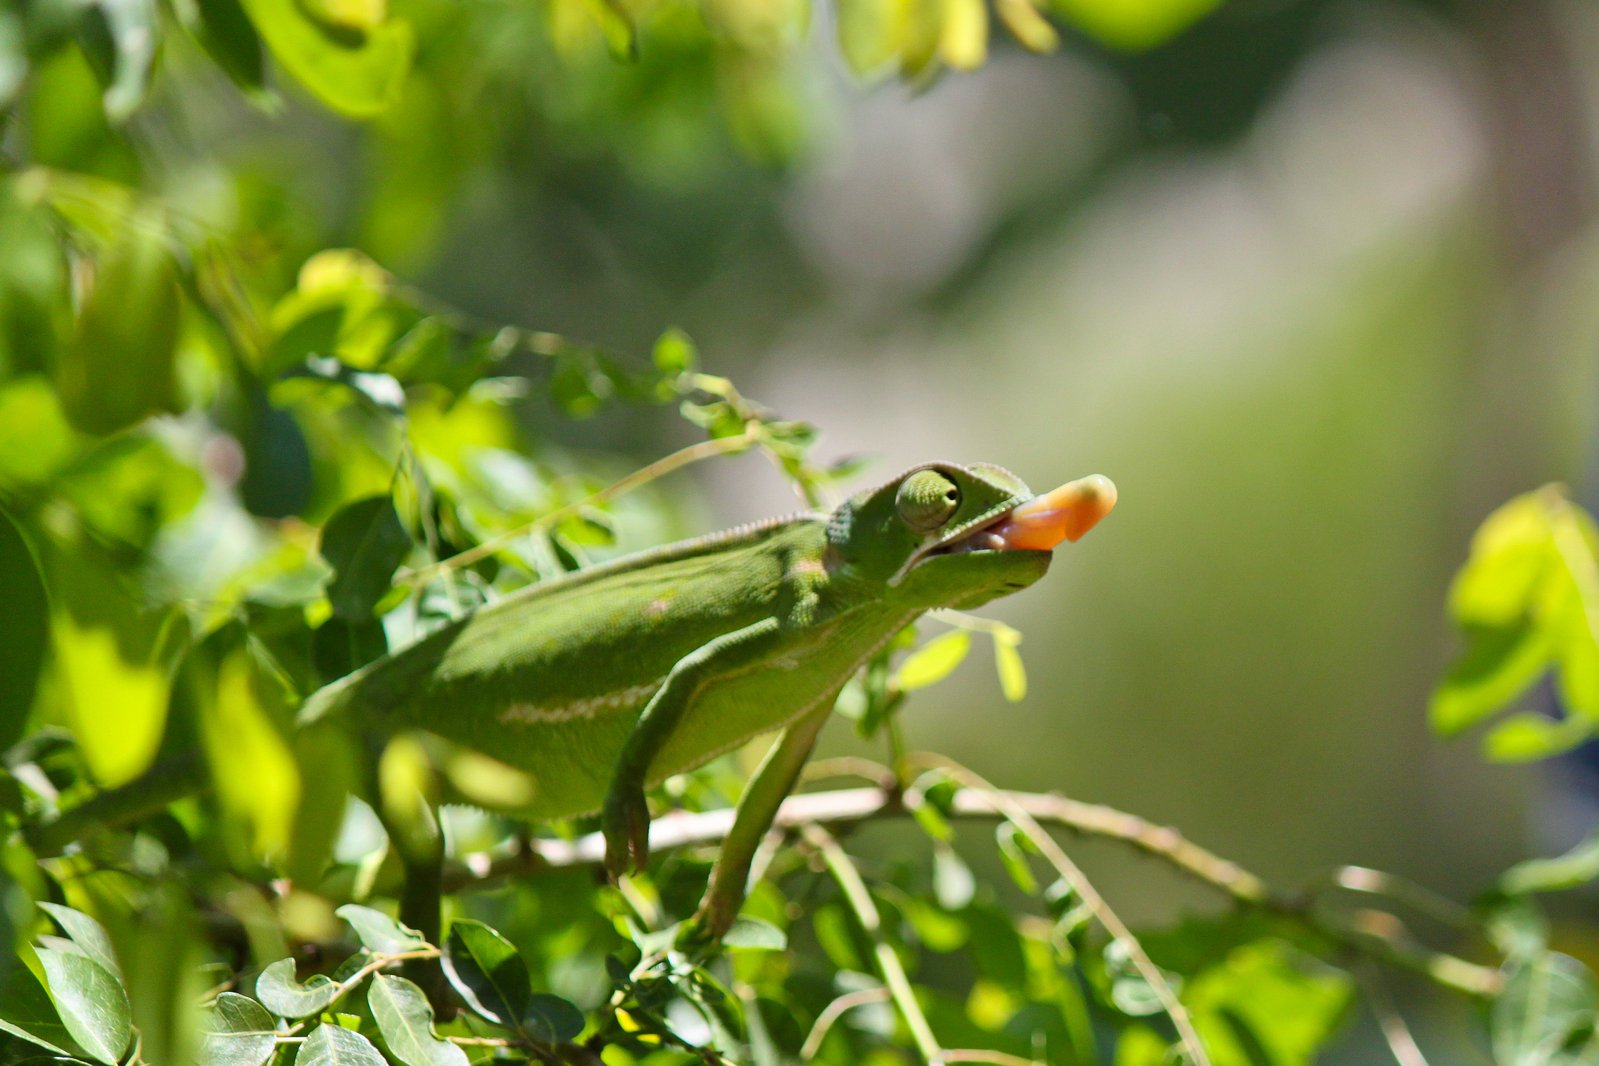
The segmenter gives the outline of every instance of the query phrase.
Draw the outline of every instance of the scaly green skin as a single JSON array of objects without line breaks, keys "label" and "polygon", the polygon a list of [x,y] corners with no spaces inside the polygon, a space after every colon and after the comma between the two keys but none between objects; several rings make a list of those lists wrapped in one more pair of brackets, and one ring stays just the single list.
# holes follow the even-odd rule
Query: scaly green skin
[{"label": "scaly green skin", "polygon": [[[883,486],[858,494],[830,515],[807,514],[745,527],[631,556],[510,595],[312,694],[301,711],[302,726],[353,730],[376,740],[410,729],[422,729],[523,770],[535,791],[523,814],[547,820],[603,809],[608,868],[614,876],[646,859],[648,818],[643,789],[667,776],[696,767],[757,734],[784,730],[744,795],[700,913],[700,928],[715,939],[738,912],[750,858],[795,779],[841,685],[894,634],[929,608],[970,608],[1027,586],[1046,573],[1052,554],[1034,550],[939,551],[1002,517],[1032,495],[1022,482],[997,466],[934,463],[916,467]],[[407,919],[426,932],[436,930],[437,841],[410,846]]]}]

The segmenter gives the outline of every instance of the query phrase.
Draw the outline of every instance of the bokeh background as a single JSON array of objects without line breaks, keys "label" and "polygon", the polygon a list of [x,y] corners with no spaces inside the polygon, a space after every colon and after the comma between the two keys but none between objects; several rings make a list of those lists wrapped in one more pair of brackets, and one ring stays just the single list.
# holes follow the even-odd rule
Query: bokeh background
[{"label": "bokeh background", "polygon": [[[421,290],[486,321],[512,321],[640,354],[668,324],[694,336],[704,365],[776,409],[822,428],[821,457],[867,456],[872,478],[924,458],[997,461],[1041,489],[1092,471],[1115,479],[1122,503],[1101,530],[1060,554],[1049,580],[988,612],[1023,629],[1031,693],[1008,705],[980,654],[913,705],[914,744],[955,754],[1002,784],[1106,802],[1168,824],[1286,887],[1350,862],[1384,868],[1466,900],[1515,859],[1564,847],[1586,830],[1584,799],[1557,768],[1489,765],[1469,740],[1441,743],[1426,728],[1427,697],[1455,646],[1444,611],[1448,583],[1482,517],[1511,495],[1557,480],[1593,504],[1599,252],[1594,226],[1599,108],[1599,9],[1581,0],[1163,0],[1065,4],[1060,48],[1032,55],[997,33],[982,69],[909,79],[854,70],[839,10],[719,0],[715,32],[668,4],[641,22],[640,61],[620,64],[571,16],[512,0],[399,4],[418,27],[416,65],[394,106],[366,123],[341,120],[281,82],[270,108],[254,107],[180,41],[167,45],[168,76],[125,130],[106,127],[89,67],[73,52],[35,71],[32,115],[7,133],[12,158],[130,181],[263,242],[258,258],[290,277],[305,254],[324,246],[355,246]],[[709,529],[795,507],[781,479],[755,458],[704,466],[673,481],[688,529]],[[627,411],[539,426],[554,447],[636,463],[695,439],[672,415]],[[1150,922],[1207,901],[1149,864],[1088,846],[1090,869],[1130,916]],[[1370,1050],[1357,1031],[1343,1053],[1356,1063]],[[834,751],[853,744],[841,725],[827,739]]]}]

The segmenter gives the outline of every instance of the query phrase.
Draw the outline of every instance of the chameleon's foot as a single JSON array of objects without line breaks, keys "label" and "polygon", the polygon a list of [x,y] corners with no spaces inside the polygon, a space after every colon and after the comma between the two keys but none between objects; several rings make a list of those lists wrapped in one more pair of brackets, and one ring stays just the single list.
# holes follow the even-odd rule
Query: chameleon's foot
[{"label": "chameleon's foot", "polygon": [[605,867],[610,880],[614,883],[625,873],[638,873],[643,871],[647,863],[649,851],[648,845],[649,815],[647,804],[641,790],[616,789],[608,796],[602,816],[602,829],[606,844]]}]

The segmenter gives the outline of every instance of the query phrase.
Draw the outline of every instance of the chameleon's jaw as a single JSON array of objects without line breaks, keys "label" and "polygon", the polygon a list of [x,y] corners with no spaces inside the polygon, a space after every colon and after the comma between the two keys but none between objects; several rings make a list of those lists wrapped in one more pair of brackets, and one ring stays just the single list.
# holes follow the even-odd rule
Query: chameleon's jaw
[{"label": "chameleon's jaw", "polygon": [[1109,479],[1101,475],[1089,475],[1024,502],[991,524],[947,546],[944,550],[948,552],[987,550],[1051,550],[1064,541],[1077,541],[1109,514],[1117,502],[1117,490]]}]

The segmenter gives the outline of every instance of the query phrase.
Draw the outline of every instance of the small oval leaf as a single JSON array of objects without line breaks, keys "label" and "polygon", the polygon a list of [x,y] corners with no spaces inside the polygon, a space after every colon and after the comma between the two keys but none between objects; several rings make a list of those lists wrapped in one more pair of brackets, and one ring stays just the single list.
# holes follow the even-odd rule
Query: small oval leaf
[{"label": "small oval leaf", "polygon": [[906,657],[900,667],[896,680],[899,687],[906,691],[927,687],[944,679],[960,664],[970,650],[971,640],[969,632],[962,630],[952,630],[931,640]]},{"label": "small oval leaf", "polygon": [[296,980],[295,963],[291,957],[276,961],[265,968],[257,979],[256,992],[262,1004],[275,1015],[291,1019],[309,1016],[326,1008],[338,998],[344,988],[323,974],[312,975],[303,985]]},{"label": "small oval leaf", "polygon": [[219,995],[207,1018],[207,1030],[202,1043],[202,1060],[209,1066],[260,1066],[273,1056],[277,1043],[274,1019],[264,1006],[247,997],[233,992],[224,992]]},{"label": "small oval leaf", "polygon": [[429,946],[420,933],[400,923],[382,912],[356,904],[345,904],[336,909],[335,913],[351,925],[363,945],[373,953],[394,954],[425,948]]},{"label": "small oval leaf", "polygon": [[102,966],[83,954],[44,948],[37,951],[49,992],[66,1030],[91,1058],[106,1064],[117,1063],[129,1044],[132,1032],[130,1007],[126,994],[117,979]]},{"label": "small oval leaf", "polygon": [[385,1060],[372,1044],[359,1033],[336,1025],[322,1024],[310,1033],[296,1056],[295,1066],[386,1066]]},{"label": "small oval leaf", "polygon": [[404,978],[380,973],[374,975],[368,993],[368,1004],[389,1051],[406,1066],[468,1066],[469,1060],[460,1047],[437,1038],[432,1029],[433,1010],[420,988]]}]

